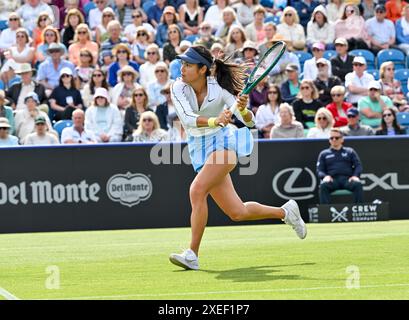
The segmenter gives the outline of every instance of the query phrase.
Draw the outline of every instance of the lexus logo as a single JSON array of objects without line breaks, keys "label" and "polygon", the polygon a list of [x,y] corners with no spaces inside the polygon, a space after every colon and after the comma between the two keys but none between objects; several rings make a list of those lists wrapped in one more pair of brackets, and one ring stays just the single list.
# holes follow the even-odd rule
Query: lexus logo
[{"label": "lexus logo", "polygon": [[[314,193],[317,185],[317,179],[314,173],[307,167],[303,168],[293,167],[279,171],[274,177],[272,183],[273,190],[275,194],[284,199],[289,200],[287,199],[301,200],[310,199],[314,197]],[[299,187],[295,187],[295,186],[301,175],[307,175],[308,179],[303,181],[307,181],[308,186]]]}]

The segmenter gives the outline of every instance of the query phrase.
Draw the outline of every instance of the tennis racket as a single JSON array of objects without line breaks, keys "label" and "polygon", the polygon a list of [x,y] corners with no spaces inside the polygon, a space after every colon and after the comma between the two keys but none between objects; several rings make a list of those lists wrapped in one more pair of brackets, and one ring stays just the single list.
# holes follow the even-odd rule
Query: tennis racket
[{"label": "tennis racket", "polygon": [[[277,64],[280,59],[284,53],[286,49],[286,44],[282,41],[278,41],[266,52],[257,64],[251,73],[244,88],[240,94],[241,95],[245,94],[249,94],[257,85],[260,81],[266,77]],[[234,104],[230,110],[233,114],[234,113],[238,105]]]}]

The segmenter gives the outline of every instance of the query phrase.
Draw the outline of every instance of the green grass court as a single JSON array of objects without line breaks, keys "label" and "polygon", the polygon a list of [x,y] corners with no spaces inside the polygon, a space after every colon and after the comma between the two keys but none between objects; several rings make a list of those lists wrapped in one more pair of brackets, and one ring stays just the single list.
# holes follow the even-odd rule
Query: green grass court
[{"label": "green grass court", "polygon": [[[240,226],[234,227],[213,227],[206,230],[200,257],[201,271],[184,271],[168,262],[168,255],[187,246],[191,232],[188,228],[113,231],[22,234],[0,235],[0,288],[21,299],[221,299],[409,299],[409,220],[384,222],[332,224],[308,224],[308,235],[306,240],[299,240],[291,228],[285,225]],[[352,266],[356,272],[352,283],[347,268]],[[58,286],[58,271],[60,289],[47,289],[45,285]],[[360,288],[347,289],[348,284],[359,284]]]}]

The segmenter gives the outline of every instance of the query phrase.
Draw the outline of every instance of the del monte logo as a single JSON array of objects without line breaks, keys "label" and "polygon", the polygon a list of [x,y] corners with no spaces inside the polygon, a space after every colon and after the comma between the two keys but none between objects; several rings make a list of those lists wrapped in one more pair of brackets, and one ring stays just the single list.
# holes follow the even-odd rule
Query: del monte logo
[{"label": "del monte logo", "polygon": [[120,202],[120,204],[130,207],[137,205],[142,201],[149,199],[152,193],[152,182],[146,175],[138,173],[134,174],[128,172],[125,174],[117,174],[113,176],[108,180],[106,188],[107,194],[110,199],[115,202]]}]

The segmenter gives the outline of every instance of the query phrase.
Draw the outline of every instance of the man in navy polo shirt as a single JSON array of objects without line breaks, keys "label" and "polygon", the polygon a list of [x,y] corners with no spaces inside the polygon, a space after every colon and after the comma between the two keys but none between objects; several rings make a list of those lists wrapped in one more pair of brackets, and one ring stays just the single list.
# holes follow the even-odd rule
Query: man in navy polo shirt
[{"label": "man in navy polo shirt", "polygon": [[337,128],[331,129],[329,141],[331,147],[321,152],[318,158],[317,167],[317,173],[321,181],[319,189],[320,204],[330,204],[330,193],[340,189],[347,189],[354,193],[354,202],[359,203],[363,202],[363,188],[359,178],[362,171],[362,166],[359,157],[355,151],[351,148],[342,146],[344,141],[342,131]]}]

